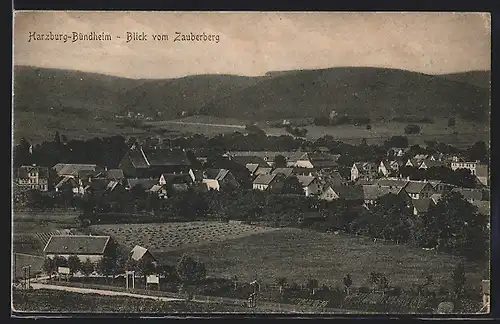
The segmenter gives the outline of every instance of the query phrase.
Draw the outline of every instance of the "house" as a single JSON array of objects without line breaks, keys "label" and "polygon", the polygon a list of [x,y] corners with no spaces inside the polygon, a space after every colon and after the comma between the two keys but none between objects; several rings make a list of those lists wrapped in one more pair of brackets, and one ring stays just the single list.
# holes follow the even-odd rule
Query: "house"
[{"label": "house", "polygon": [[337,162],[341,154],[333,154],[317,152],[312,153],[308,153],[308,159],[301,160],[296,162],[296,167],[311,168],[318,170],[330,170],[334,171],[338,169],[338,164]]},{"label": "house", "polygon": [[51,168],[56,171],[57,175],[61,177],[66,176],[77,178],[79,175],[83,175],[82,171],[87,171],[92,173],[97,174],[103,170],[95,164],[72,164],[58,163]]},{"label": "house", "polygon": [[87,182],[84,187],[84,192],[87,193],[92,193],[96,195],[101,195],[105,193],[108,189],[108,186],[110,181],[106,179],[102,179],[96,178],[98,179],[91,179],[91,181]]},{"label": "house", "polygon": [[433,199],[429,198],[424,198],[420,199],[412,199],[413,213],[414,215],[419,216],[420,216],[428,212],[431,205],[435,205],[435,203]]},{"label": "house", "polygon": [[193,174],[187,173],[180,173],[174,174],[162,173],[159,179],[158,180],[158,184],[162,185],[181,184],[192,185],[194,181],[193,178]]},{"label": "house", "polygon": [[351,181],[355,181],[360,178],[367,178],[369,179],[374,177],[377,171],[377,166],[375,163],[369,162],[357,162],[355,163],[354,163],[351,169]]},{"label": "house", "polygon": [[489,176],[488,165],[484,164],[479,161],[472,162],[460,161],[460,159],[455,158],[451,163],[451,169],[454,171],[458,169],[466,169],[470,170],[471,174],[476,176],[482,185],[489,186]]},{"label": "house", "polygon": [[116,247],[111,242],[110,236],[100,236],[78,235],[52,235],[46,244],[43,251],[46,257],[50,258],[54,258],[55,255],[66,258],[73,256],[77,256],[84,263],[88,257],[92,262],[97,262],[105,256],[112,254],[113,250]]},{"label": "house", "polygon": [[276,168],[270,173],[273,174],[282,174],[286,176],[286,177],[290,177],[294,172],[294,168]]},{"label": "house", "polygon": [[20,189],[33,189],[43,191],[48,191],[49,187],[49,171],[47,167],[33,165],[31,166],[22,166],[18,168],[17,173],[17,177],[16,182]]},{"label": "house", "polygon": [[305,194],[305,196],[317,195],[320,191],[320,185],[317,178],[313,176],[296,176],[299,182],[302,186]]},{"label": "house", "polygon": [[188,157],[185,150],[181,149],[143,149],[143,147],[137,144],[132,146],[120,162],[119,167],[127,178],[145,178],[158,177],[163,173],[169,173],[173,174],[182,173],[188,173],[191,168],[191,162]]},{"label": "house", "polygon": [[404,188],[408,184],[409,180],[402,179],[398,178],[380,178],[375,181],[375,184],[382,187],[386,187],[390,189],[399,189]]},{"label": "house", "polygon": [[164,199],[168,198],[168,190],[166,185],[154,184],[149,190],[150,193],[155,194],[159,197],[159,198]]},{"label": "house", "polygon": [[387,177],[398,172],[400,166],[400,162],[393,160],[391,161],[381,161],[378,167],[378,172],[386,177]]},{"label": "house", "polygon": [[482,190],[477,189],[463,188],[455,188],[451,191],[455,192],[459,192],[468,202],[473,203],[476,201],[482,201],[483,199],[483,194]]},{"label": "house", "polygon": [[294,175],[311,176],[321,173],[316,170],[317,169],[311,168],[305,168],[299,167],[296,167],[292,168],[292,174]]},{"label": "house", "polygon": [[432,194],[430,198],[432,201],[433,199],[433,203],[436,204],[439,202],[442,197],[442,194]]},{"label": "house", "polygon": [[283,181],[285,178],[285,176],[280,174],[269,174],[267,175],[259,175],[254,179],[252,187],[255,190],[260,190],[265,191],[263,190],[274,191],[280,191],[283,186]]},{"label": "house", "polygon": [[428,182],[432,185],[435,192],[437,193],[444,194],[451,191],[455,186],[450,184],[445,183],[439,180],[429,180]]},{"label": "house", "polygon": [[413,158],[409,158],[405,164],[406,167],[411,167],[418,168],[420,165],[421,163],[422,162]]},{"label": "house", "polygon": [[130,255],[130,259],[131,259],[138,262],[138,261],[142,260],[149,261],[153,263],[157,263],[156,259],[148,249],[138,245],[135,245],[133,249],[131,250]]},{"label": "house", "polygon": [[260,166],[257,164],[246,164],[245,166],[250,173],[250,175],[252,178],[255,174],[257,170]]},{"label": "house", "polygon": [[240,184],[229,170],[225,169],[209,169],[204,172],[203,183],[206,183],[209,189],[214,189],[219,190],[222,188],[239,188]]},{"label": "house", "polygon": [[418,167],[418,168],[423,169],[428,169],[434,167],[445,167],[447,166],[445,162],[435,160],[431,159],[425,159],[427,160],[423,160]]},{"label": "house", "polygon": [[84,188],[84,186],[80,184],[80,181],[71,176],[63,176],[59,178],[58,179],[54,187],[55,191],[58,192],[71,192],[75,195],[82,195],[85,193]]},{"label": "house", "polygon": [[347,185],[347,181],[343,178],[339,172],[333,172],[326,175],[322,176],[322,179],[326,182],[333,187],[338,187]]},{"label": "house", "polygon": [[363,190],[361,186],[335,186],[327,185],[323,187],[318,197],[318,198],[323,200],[330,201],[338,199],[342,199],[348,201],[358,201],[363,202]]},{"label": "house", "polygon": [[127,179],[125,183],[125,187],[127,190],[131,190],[135,187],[141,188],[142,189],[147,192],[150,192],[150,190],[154,185],[159,184],[158,181],[159,180],[147,178],[135,178],[133,179]]},{"label": "house", "polygon": [[409,148],[403,148],[391,147],[393,148],[389,148],[388,152],[387,150],[387,155],[390,156],[399,157],[403,157],[409,150]]},{"label": "house", "polygon": [[417,199],[428,198],[432,197],[430,196],[435,193],[433,186],[428,182],[422,181],[414,181],[410,180],[404,188],[404,189],[412,199]]},{"label": "house", "polygon": [[270,167],[259,167],[256,171],[254,175],[254,176],[265,175],[269,175],[271,174],[273,169]]},{"label": "house", "polygon": [[397,195],[401,197],[410,203],[410,198],[406,192],[404,188],[395,188],[383,187],[376,185],[362,185],[363,194],[363,198],[365,206],[373,205],[376,201],[376,200],[388,194],[393,194]]},{"label": "house", "polygon": [[262,157],[256,156],[229,156],[229,159],[241,165],[247,166],[248,165],[256,165],[260,167],[269,167],[269,165]]},{"label": "house", "polygon": [[287,162],[287,166],[296,166],[297,162],[302,163],[307,163],[308,159],[308,152],[290,152],[260,151],[229,151],[224,155],[233,160],[237,157],[257,157],[263,159],[269,166],[273,166],[275,157],[279,155],[283,156]]},{"label": "house", "polygon": [[109,169],[104,172],[105,176],[106,179],[110,180],[119,181],[123,181],[125,178],[123,171],[124,170],[118,169]]}]

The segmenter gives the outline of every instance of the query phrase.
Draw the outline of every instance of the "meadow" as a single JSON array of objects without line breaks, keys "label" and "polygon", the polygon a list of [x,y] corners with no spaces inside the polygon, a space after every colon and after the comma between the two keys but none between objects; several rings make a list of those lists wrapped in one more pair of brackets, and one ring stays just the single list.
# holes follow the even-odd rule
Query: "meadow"
[{"label": "meadow", "polygon": [[[256,276],[264,283],[275,284],[278,277],[286,277],[288,281],[304,284],[307,279],[314,278],[321,284],[343,287],[343,277],[350,272],[355,287],[370,286],[367,282],[370,273],[374,271],[386,274],[390,284],[409,288],[413,283],[423,283],[427,275],[432,275],[435,281],[441,284],[447,283],[455,265],[464,260],[458,257],[409,247],[405,245],[400,245],[376,242],[370,239],[341,234],[337,235],[306,230],[286,228],[274,231],[216,243],[189,248],[180,249],[171,252],[155,254],[161,261],[175,259],[186,253],[197,257],[206,264],[208,275],[231,278],[235,275],[241,280],[250,281]],[[480,265],[465,262],[469,285],[478,288],[484,272]]]},{"label": "meadow", "polygon": [[258,234],[275,230],[276,229],[236,223],[204,222],[186,222],[154,224],[122,224],[100,225],[93,225],[89,228],[97,234],[109,235],[116,239],[117,243],[126,248],[130,249],[137,245],[147,248],[154,252],[165,252],[183,248],[201,245]]}]

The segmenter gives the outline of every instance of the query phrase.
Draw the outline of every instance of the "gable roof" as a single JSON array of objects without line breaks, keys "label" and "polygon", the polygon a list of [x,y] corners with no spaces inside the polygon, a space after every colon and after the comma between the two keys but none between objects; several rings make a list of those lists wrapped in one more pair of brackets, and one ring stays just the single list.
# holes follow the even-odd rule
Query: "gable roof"
[{"label": "gable roof", "polygon": [[364,200],[375,200],[390,193],[398,195],[403,189],[401,188],[395,188],[381,187],[377,185],[363,185],[362,187]]},{"label": "gable roof", "polygon": [[431,199],[435,202],[434,203],[440,202],[438,201],[442,198],[442,194],[432,194],[430,198]]},{"label": "gable roof", "polygon": [[294,169],[292,168],[276,168],[270,173],[273,174],[282,174],[288,177],[292,175],[294,171]]},{"label": "gable roof", "polygon": [[95,164],[71,164],[57,163],[53,168],[59,176],[72,176],[77,177],[79,172],[82,171],[98,171],[99,167]]},{"label": "gable roof", "polygon": [[269,165],[262,157],[256,156],[232,156],[231,159],[232,160],[237,163],[242,165],[255,164],[262,167],[268,167]]},{"label": "gable roof", "polygon": [[136,260],[134,261],[139,261],[144,255],[148,253],[152,256],[149,250],[148,249],[138,245],[136,245],[131,251],[131,259]]},{"label": "gable roof", "polygon": [[488,171],[488,165],[482,163],[478,163],[476,166],[476,170],[475,173],[476,177],[487,177],[489,176]]},{"label": "gable roof", "polygon": [[70,185],[74,188],[79,186],[79,185],[73,177],[67,176],[62,176],[59,180],[55,186],[55,188],[59,189],[60,188],[65,184]]},{"label": "gable roof", "polygon": [[157,166],[190,166],[191,164],[187,156],[185,151],[181,149],[143,149],[142,147],[130,149],[127,153],[128,157],[135,168],[145,168]]},{"label": "gable roof", "polygon": [[203,178],[202,183],[206,185],[207,189],[219,190],[220,188],[219,181],[214,179],[204,179]]},{"label": "gable roof", "polygon": [[231,174],[229,170],[225,169],[209,169],[205,171],[205,175],[206,179],[211,179],[220,181],[224,180],[227,176]]},{"label": "gable roof", "polygon": [[152,185],[158,184],[158,180],[154,179],[145,179],[138,178],[134,179],[127,179],[127,186],[131,189],[136,186],[139,186],[146,190],[148,190],[154,186]]},{"label": "gable roof", "polygon": [[254,179],[253,184],[261,184],[268,185],[274,180],[277,175],[278,174],[260,174]]},{"label": "gable roof", "polygon": [[401,179],[385,178],[381,178],[375,181],[376,184],[382,187],[397,188],[403,188],[408,184],[409,180]]},{"label": "gable roof", "polygon": [[466,188],[453,188],[452,191],[461,193],[464,198],[468,200],[476,200],[480,201],[483,200],[483,194],[482,190]]},{"label": "gable roof", "polygon": [[371,162],[355,162],[353,166],[354,166],[361,172],[369,171],[373,171],[377,170],[377,166],[375,163]]},{"label": "gable roof", "polygon": [[421,167],[423,166],[421,165],[425,163],[425,166],[429,167],[427,168],[436,167],[442,167],[446,166],[446,164],[445,162],[428,159],[426,159],[418,166]]},{"label": "gable roof", "polygon": [[255,174],[258,175],[267,175],[271,174],[272,170],[272,168],[270,167],[260,167],[256,170]]},{"label": "gable roof", "polygon": [[18,170],[17,174],[19,178],[29,178],[29,173],[32,171],[38,172],[38,177],[41,178],[48,178],[49,173],[47,167],[39,166],[22,166],[18,168]]},{"label": "gable roof", "polygon": [[317,168],[324,168],[337,167],[338,163],[337,162],[340,156],[340,154],[331,154],[327,153],[313,152],[315,153],[310,153],[308,154],[309,160],[314,167]]},{"label": "gable roof", "polygon": [[434,201],[430,198],[425,198],[421,199],[412,199],[412,203],[413,207],[417,210],[418,213],[424,213],[428,211],[431,204],[434,204]]},{"label": "gable roof", "polygon": [[298,180],[303,187],[305,187],[309,186],[312,182],[316,180],[316,177],[312,176],[304,176],[298,175],[296,176]]},{"label": "gable roof", "polygon": [[428,186],[433,189],[432,185],[428,182],[412,181],[410,180],[404,188],[406,192],[411,193],[419,193],[427,186]]},{"label": "gable roof", "polygon": [[254,174],[259,167],[259,164],[246,164],[245,166],[250,172],[250,173]]},{"label": "gable roof", "polygon": [[176,184],[185,183],[191,183],[194,181],[189,173],[175,173],[177,174],[169,173],[162,173],[160,177],[163,177],[166,182],[169,183],[178,183]]},{"label": "gable roof", "polygon": [[100,236],[78,235],[52,235],[44,248],[44,253],[49,254],[56,254],[60,255],[69,254],[103,254],[110,240],[110,236]]},{"label": "gable roof", "polygon": [[334,191],[339,197],[339,198],[347,200],[363,200],[364,198],[364,194],[363,187],[361,186],[334,186],[332,187],[331,187]]},{"label": "gable roof", "polygon": [[308,152],[289,152],[285,151],[281,152],[271,151],[230,151],[226,154],[233,157],[242,156],[252,156],[259,157],[270,162],[273,161],[276,156],[281,155],[285,157],[289,161],[296,161],[306,159],[308,159]]},{"label": "gable roof", "polygon": [[109,169],[104,173],[106,174],[106,178],[114,180],[121,180],[125,178],[124,174],[122,169]]},{"label": "gable roof", "polygon": [[333,186],[337,186],[346,182],[343,178],[339,172],[334,172],[330,173],[323,178],[326,183],[329,184]]}]

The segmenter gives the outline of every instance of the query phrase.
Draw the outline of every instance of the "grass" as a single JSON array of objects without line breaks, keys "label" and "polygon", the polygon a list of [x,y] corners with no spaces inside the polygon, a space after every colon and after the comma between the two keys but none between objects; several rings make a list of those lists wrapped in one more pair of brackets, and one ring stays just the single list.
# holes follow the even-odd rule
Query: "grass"
[{"label": "grass", "polygon": [[40,256],[24,254],[20,253],[13,253],[13,260],[14,273],[16,278],[20,278],[25,276],[24,272],[23,267],[27,266],[31,266],[31,271],[30,269],[31,276],[37,273],[42,272],[43,268],[44,258]]},{"label": "grass", "polygon": [[164,252],[192,246],[203,245],[212,242],[217,242],[274,230],[275,229],[241,224],[234,224],[215,222],[182,222],[180,223],[144,224],[123,224],[101,225],[92,225],[90,229],[94,232],[112,236],[121,245],[127,248],[132,248],[136,245],[140,245],[149,249],[154,252]]},{"label": "grass", "polygon": [[42,290],[26,291],[14,290],[12,303],[13,309],[18,312],[42,312],[65,313],[210,313],[237,312],[241,313],[258,312],[258,309],[250,309],[242,306],[211,303],[205,303],[178,301],[171,301],[167,302],[133,297],[121,296],[103,296],[95,294],[82,294],[62,291],[46,290]]},{"label": "grass", "polygon": [[[178,258],[184,252],[201,259],[207,267],[208,275],[231,278],[235,275],[243,281],[253,280],[255,273],[262,282],[273,284],[278,277],[286,277],[290,283],[294,281],[303,285],[308,278],[316,278],[322,284],[333,286],[343,286],[342,279],[349,272],[356,287],[367,286],[367,280],[371,271],[386,273],[391,285],[410,287],[412,283],[423,283],[427,275],[431,274],[438,283],[447,282],[454,266],[462,259],[453,256],[415,249],[402,245],[375,243],[372,240],[344,235],[336,235],[296,229],[281,229],[275,231],[222,242],[158,254],[157,258],[165,261]],[[481,266],[474,264],[466,264],[469,284],[478,287],[481,279],[482,271]]]}]

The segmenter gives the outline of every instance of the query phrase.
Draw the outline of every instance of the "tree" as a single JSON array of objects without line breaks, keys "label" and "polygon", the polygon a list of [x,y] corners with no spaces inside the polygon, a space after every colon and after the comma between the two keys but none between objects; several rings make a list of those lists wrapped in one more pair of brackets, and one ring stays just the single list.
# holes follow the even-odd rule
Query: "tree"
[{"label": "tree", "polygon": [[406,200],[399,196],[391,193],[389,193],[376,200],[375,204],[371,209],[372,219],[367,225],[369,226],[368,233],[373,237],[381,237],[384,239],[399,242],[406,242],[410,236],[410,228],[411,226],[409,220],[411,216],[411,210]]},{"label": "tree", "polygon": [[[192,285],[196,285],[202,280],[206,277],[206,270],[205,266],[202,262],[195,260],[187,254],[183,254],[177,264],[176,269],[178,275],[182,282],[183,287],[186,288]],[[189,296],[191,297],[192,295],[190,292]]]},{"label": "tree", "polygon": [[389,140],[385,141],[384,146],[387,148],[395,147],[400,148],[408,148],[409,144],[408,139],[406,136],[392,136]]},{"label": "tree", "polygon": [[105,276],[107,282],[109,275],[115,274],[114,273],[114,269],[115,271],[116,264],[112,257],[105,255],[98,261],[97,266],[97,270],[100,274]]},{"label": "tree", "polygon": [[306,285],[307,288],[310,292],[312,296],[313,295],[315,294],[315,290],[319,287],[319,283],[317,279],[308,279]]},{"label": "tree", "polygon": [[56,131],[54,137],[54,144],[55,142],[56,146],[59,146],[61,143],[61,139],[60,135],[58,131]]},{"label": "tree", "polygon": [[83,262],[80,269],[83,274],[87,277],[94,271],[94,263],[88,258],[86,258],[85,262]]},{"label": "tree", "polygon": [[61,256],[57,255],[55,255],[53,259],[54,264],[56,271],[58,268],[59,267],[67,267],[68,265],[68,260],[65,258]]},{"label": "tree", "polygon": [[452,278],[453,290],[456,298],[460,298],[464,293],[465,289],[466,281],[465,269],[463,263],[459,263],[454,269],[452,274]]},{"label": "tree", "polygon": [[279,285],[279,289],[281,296],[283,293],[283,288],[286,284],[287,282],[287,278],[285,277],[281,277],[277,278],[277,284]]},{"label": "tree", "polygon": [[283,168],[287,167],[287,162],[286,158],[282,155],[276,155],[273,162],[274,162],[274,167],[277,168]]},{"label": "tree", "polygon": [[372,129],[372,125],[371,124],[367,124],[366,127],[367,130],[371,130]]},{"label": "tree", "polygon": [[53,259],[49,257],[46,257],[44,261],[43,268],[46,273],[49,274],[49,280],[51,280],[51,277],[52,275],[57,269],[56,265]]},{"label": "tree", "polygon": [[73,274],[77,272],[81,269],[81,262],[78,256],[72,255],[68,257],[68,266],[70,270],[70,273]]},{"label": "tree", "polygon": [[487,248],[485,248],[488,237],[487,220],[479,215],[476,207],[468,202],[459,192],[451,191],[442,197],[435,206],[431,205],[427,213],[423,214],[414,226],[415,236],[420,247],[435,247],[439,249],[464,255],[471,258],[481,258],[487,256]]},{"label": "tree", "polygon": [[455,127],[456,123],[456,121],[454,117],[450,117],[448,120],[448,127]]},{"label": "tree", "polygon": [[475,143],[465,151],[464,155],[466,156],[469,161],[476,161],[476,160],[480,161],[484,163],[488,163],[489,159],[489,155],[487,146],[486,146],[485,142],[481,141],[479,141]]},{"label": "tree", "polygon": [[140,274],[144,276],[145,280],[147,276],[152,274],[155,273],[156,269],[155,264],[150,260],[145,258],[141,258],[137,263],[137,268]]},{"label": "tree", "polygon": [[343,278],[343,282],[346,289],[346,293],[349,294],[350,290],[350,286],[351,287],[353,282],[351,277],[350,274],[348,274]]},{"label": "tree", "polygon": [[297,177],[293,176],[286,178],[283,183],[283,186],[281,192],[284,194],[304,194],[304,191],[302,186]]}]

